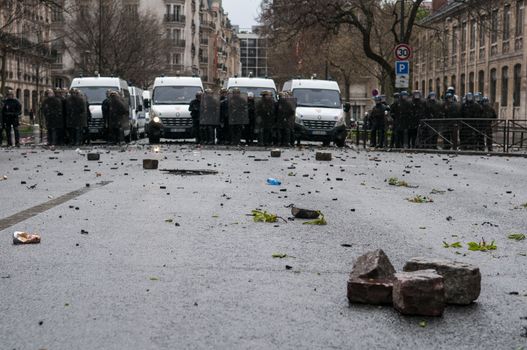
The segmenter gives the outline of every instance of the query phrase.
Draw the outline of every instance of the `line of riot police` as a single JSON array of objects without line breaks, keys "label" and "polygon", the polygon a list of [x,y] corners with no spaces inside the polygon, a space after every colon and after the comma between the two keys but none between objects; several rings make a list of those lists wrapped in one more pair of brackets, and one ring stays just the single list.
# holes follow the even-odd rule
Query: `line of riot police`
[{"label": "line of riot police", "polygon": [[[370,129],[371,133],[370,147],[408,148],[421,148],[436,149],[438,145],[438,140],[442,140],[442,149],[451,149],[457,145],[462,149],[484,150],[486,145],[488,150],[492,152],[492,128],[493,120],[497,119],[497,115],[488,98],[479,93],[473,94],[469,92],[464,97],[462,102],[458,103],[454,88],[450,87],[440,101],[435,92],[430,92],[425,100],[420,91],[413,91],[411,97],[407,91],[394,94],[394,101],[391,105],[387,104],[384,96],[374,96],[375,106],[365,116],[365,128]],[[386,141],[386,132],[389,128],[393,133],[388,145]]]},{"label": "line of riot police", "polygon": [[256,97],[251,93],[244,95],[237,88],[230,90],[222,89],[219,96],[215,95],[209,88],[204,93],[198,92],[195,99],[190,103],[189,109],[193,120],[193,131],[197,144],[213,145],[211,144],[242,145],[242,138],[248,146],[256,140],[259,146],[292,146],[294,142],[294,128],[296,105],[296,100],[288,93],[280,93],[276,102],[271,91],[262,91],[261,96]]},{"label": "line of riot police", "polygon": [[[60,89],[51,90],[46,91],[44,100],[42,102],[40,111],[45,120],[48,133],[48,145],[65,145],[78,146],[90,142],[88,124],[91,118],[90,107],[86,97],[79,89],[64,90]],[[119,143],[124,141],[123,123],[127,126],[129,109],[121,95],[116,91],[107,90],[107,96],[102,105],[103,116],[107,141],[115,143]]]}]

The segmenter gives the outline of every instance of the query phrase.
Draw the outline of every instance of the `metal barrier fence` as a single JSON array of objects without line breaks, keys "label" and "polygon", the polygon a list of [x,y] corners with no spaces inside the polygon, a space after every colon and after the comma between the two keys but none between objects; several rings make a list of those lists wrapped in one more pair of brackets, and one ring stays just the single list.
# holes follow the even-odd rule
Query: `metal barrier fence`
[{"label": "metal barrier fence", "polygon": [[[483,119],[426,119],[420,121],[415,144],[415,148],[437,150],[453,150],[499,152],[509,153],[514,152],[527,152],[527,120]],[[409,148],[409,140],[410,136],[408,130],[393,130],[386,128],[383,147],[396,148]],[[372,138],[371,130],[365,130],[358,127],[352,131],[357,146],[367,147]]]}]

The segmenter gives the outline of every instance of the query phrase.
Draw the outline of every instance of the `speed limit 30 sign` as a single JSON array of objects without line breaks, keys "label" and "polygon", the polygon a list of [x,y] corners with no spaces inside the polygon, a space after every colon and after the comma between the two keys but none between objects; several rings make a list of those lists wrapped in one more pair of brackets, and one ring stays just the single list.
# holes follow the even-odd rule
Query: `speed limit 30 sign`
[{"label": "speed limit 30 sign", "polygon": [[395,57],[400,61],[405,61],[411,58],[412,52],[412,50],[410,46],[406,44],[399,44],[395,49]]}]

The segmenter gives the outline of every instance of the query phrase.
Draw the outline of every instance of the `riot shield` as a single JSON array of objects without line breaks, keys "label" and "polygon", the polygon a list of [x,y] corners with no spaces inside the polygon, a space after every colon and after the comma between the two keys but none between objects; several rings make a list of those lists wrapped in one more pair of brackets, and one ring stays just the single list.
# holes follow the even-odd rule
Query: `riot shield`
[{"label": "riot shield", "polygon": [[220,104],[219,97],[212,94],[203,94],[201,99],[200,108],[200,124],[203,125],[215,126],[220,124]]},{"label": "riot shield", "polygon": [[258,129],[267,128],[269,129],[273,127],[275,122],[274,107],[274,100],[265,98],[256,98],[255,101],[255,105],[256,127]]},{"label": "riot shield", "polygon": [[244,95],[229,95],[228,100],[229,125],[245,125],[249,124],[248,108],[247,97]]}]

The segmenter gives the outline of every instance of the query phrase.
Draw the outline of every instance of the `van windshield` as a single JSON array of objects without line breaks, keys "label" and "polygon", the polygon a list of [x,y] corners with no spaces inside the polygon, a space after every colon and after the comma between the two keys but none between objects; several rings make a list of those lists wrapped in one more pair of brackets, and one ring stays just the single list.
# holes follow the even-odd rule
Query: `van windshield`
[{"label": "van windshield", "polygon": [[253,93],[254,97],[256,98],[261,96],[261,92],[266,91],[271,91],[273,95],[273,97],[276,101],[276,92],[273,88],[257,87],[248,87],[238,86],[234,86],[229,89],[231,90],[235,88],[237,88],[240,90],[241,94],[245,94],[246,96],[249,92]]},{"label": "van windshield", "polygon": [[78,87],[78,88],[86,97],[90,105],[101,105],[102,103],[106,98],[106,94],[107,90],[111,90],[118,91],[119,89],[115,87]]},{"label": "van windshield", "polygon": [[341,104],[340,94],[337,90],[315,89],[294,89],[293,94],[297,101],[297,107],[308,107],[331,108],[340,108]]},{"label": "van windshield", "polygon": [[152,97],[153,104],[160,105],[168,105],[189,104],[195,98],[197,91],[202,91],[201,87],[195,86],[163,86],[159,87],[156,87],[153,92],[153,99]]}]

